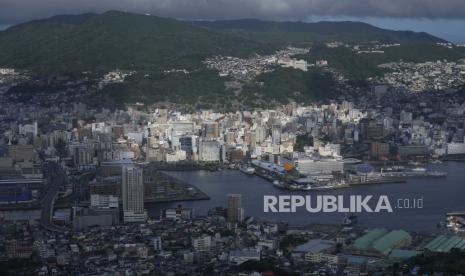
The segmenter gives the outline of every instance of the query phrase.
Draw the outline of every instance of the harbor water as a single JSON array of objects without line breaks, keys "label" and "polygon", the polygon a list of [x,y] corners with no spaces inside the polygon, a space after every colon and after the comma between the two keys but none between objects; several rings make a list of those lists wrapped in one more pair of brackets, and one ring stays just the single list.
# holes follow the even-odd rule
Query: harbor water
[{"label": "harbor water", "polygon": [[411,202],[420,198],[424,201],[422,208],[394,208],[392,213],[385,212],[379,213],[358,213],[358,225],[371,228],[382,227],[422,232],[437,232],[445,230],[438,228],[438,223],[445,220],[445,213],[453,211],[465,211],[465,163],[453,162],[445,162],[441,164],[429,164],[427,169],[447,172],[447,177],[441,178],[417,178],[409,179],[404,183],[379,184],[358,186],[345,189],[340,189],[325,191],[289,191],[276,188],[268,181],[257,176],[251,176],[237,170],[225,170],[217,172],[201,171],[186,171],[168,172],[168,174],[185,181],[199,188],[209,196],[211,200],[150,204],[146,206],[151,216],[158,216],[161,208],[175,207],[180,204],[184,207],[193,208],[196,215],[206,215],[209,209],[216,206],[226,207],[227,195],[231,193],[242,194],[242,206],[245,212],[245,216],[270,220],[287,222],[291,225],[304,225],[312,223],[340,224],[344,218],[344,213],[309,213],[303,208],[299,209],[294,213],[265,213],[263,209],[263,195],[309,195],[313,196],[326,194],[335,195],[343,195],[345,199],[353,195],[371,195],[375,197],[386,195],[393,204],[400,199],[407,199]]}]

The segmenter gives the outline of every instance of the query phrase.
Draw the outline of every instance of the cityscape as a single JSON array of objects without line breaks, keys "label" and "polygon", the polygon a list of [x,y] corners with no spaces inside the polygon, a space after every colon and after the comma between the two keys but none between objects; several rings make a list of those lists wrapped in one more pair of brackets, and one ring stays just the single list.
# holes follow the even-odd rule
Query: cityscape
[{"label": "cityscape", "polygon": [[462,172],[465,162],[465,45],[421,32],[387,30],[362,23],[241,20],[172,19],[141,12],[110,11],[100,14],[56,15],[48,19],[18,21],[0,33],[0,274],[5,275],[439,275],[462,275],[465,271],[465,179]]}]

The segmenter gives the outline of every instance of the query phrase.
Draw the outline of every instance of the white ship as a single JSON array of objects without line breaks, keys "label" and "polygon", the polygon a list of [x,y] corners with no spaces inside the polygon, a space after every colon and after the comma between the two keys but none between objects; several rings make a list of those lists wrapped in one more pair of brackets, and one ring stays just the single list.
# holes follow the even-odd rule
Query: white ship
[{"label": "white ship", "polygon": [[412,172],[417,172],[422,173],[426,172],[426,168],[420,167],[416,167],[418,168],[414,168],[413,167]]},{"label": "white ship", "polygon": [[274,180],[273,183],[274,186],[278,188],[283,189],[285,188],[285,184],[284,186],[279,180]]},{"label": "white ship", "polygon": [[253,175],[255,172],[255,168],[246,166],[244,166],[240,168],[240,171],[248,175]]},{"label": "white ship", "polygon": [[302,191],[307,191],[312,190],[312,186],[309,184],[300,185],[294,184],[292,184],[287,187],[289,190]]},{"label": "white ship", "polygon": [[434,177],[445,177],[447,176],[447,172],[435,171],[431,171],[433,172],[429,172],[428,171],[427,176]]},{"label": "white ship", "polygon": [[345,158],[347,159],[343,159],[343,163],[346,164],[350,165],[353,164],[358,164],[362,163],[362,160],[353,158]]},{"label": "white ship", "polygon": [[335,186],[333,185],[325,185],[323,186],[316,186],[312,187],[312,190],[320,191],[331,190],[335,188]]}]

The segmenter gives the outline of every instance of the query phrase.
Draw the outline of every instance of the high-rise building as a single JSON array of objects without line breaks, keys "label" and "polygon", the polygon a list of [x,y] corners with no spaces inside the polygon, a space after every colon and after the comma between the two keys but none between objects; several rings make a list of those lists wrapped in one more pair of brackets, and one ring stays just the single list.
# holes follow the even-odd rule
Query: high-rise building
[{"label": "high-rise building", "polygon": [[244,144],[248,146],[255,146],[256,144],[256,136],[255,132],[246,131],[244,135]]},{"label": "high-rise building", "polygon": [[92,150],[88,145],[84,144],[80,144],[78,145],[73,145],[74,153],[73,151],[74,162],[76,166],[83,166],[91,164],[93,160],[92,151]]},{"label": "high-rise building", "polygon": [[207,235],[203,235],[201,236],[192,238],[192,247],[193,247],[195,251],[209,251],[211,247],[212,243],[212,239],[211,236]]},{"label": "high-rise building", "polygon": [[93,208],[100,208],[105,209],[116,208],[117,210],[119,203],[119,198],[116,196],[112,195],[94,194],[90,194],[90,206]]},{"label": "high-rise building", "polygon": [[386,157],[389,156],[389,144],[375,141],[371,143],[371,157],[376,158]]},{"label": "high-rise building", "polygon": [[400,119],[401,123],[406,124],[411,124],[413,120],[413,114],[411,112],[407,112],[403,110],[402,110],[400,114]]},{"label": "high-rise building", "polygon": [[219,137],[219,124],[216,122],[208,122],[202,124],[202,137],[208,139],[215,139]]},{"label": "high-rise building", "polygon": [[152,243],[155,251],[161,251],[162,249],[162,241],[160,236],[157,236],[152,239]]},{"label": "high-rise building", "polygon": [[374,140],[378,140],[382,139],[384,134],[383,129],[383,124],[381,123],[376,122],[378,121],[371,119],[365,118],[361,120],[360,121],[361,134],[363,139],[372,141]]},{"label": "high-rise building", "polygon": [[233,144],[235,141],[235,133],[232,131],[228,131],[227,133],[226,131],[225,138],[225,143],[228,144]]},{"label": "high-rise building", "polygon": [[214,140],[210,141],[199,140],[199,159],[200,161],[211,162],[216,162],[220,161],[220,146],[218,142]]},{"label": "high-rise building", "polygon": [[279,145],[281,141],[281,134],[282,130],[281,125],[276,124],[272,126],[272,144]]},{"label": "high-rise building", "polygon": [[9,157],[10,157],[16,162],[24,162],[33,161],[34,154],[34,150],[33,145],[24,144],[20,144],[16,145],[10,145],[9,148]]},{"label": "high-rise building", "polygon": [[181,136],[179,139],[180,149],[184,151],[189,155],[192,155],[193,151],[193,148],[195,144],[195,142],[192,136]]},{"label": "high-rise building", "polygon": [[228,196],[227,219],[228,222],[241,222],[243,218],[243,210],[241,204],[241,195],[239,194],[229,194]]},{"label": "high-rise building", "polygon": [[259,143],[261,143],[266,139],[267,135],[266,129],[262,126],[258,126],[255,131],[256,138],[256,142]]},{"label": "high-rise building", "polygon": [[122,170],[122,186],[123,208],[124,222],[143,222],[147,219],[147,215],[144,209],[144,198],[143,175],[143,169],[139,167],[132,165],[124,166]]}]

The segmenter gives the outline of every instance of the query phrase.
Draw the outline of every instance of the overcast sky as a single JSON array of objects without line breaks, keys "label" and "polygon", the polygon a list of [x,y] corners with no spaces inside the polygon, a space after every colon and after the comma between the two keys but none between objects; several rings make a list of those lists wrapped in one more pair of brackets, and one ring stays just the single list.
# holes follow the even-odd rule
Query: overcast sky
[{"label": "overcast sky", "polygon": [[[465,0],[0,0],[0,27],[30,20],[47,17],[59,14],[76,14],[88,12],[103,12],[109,10],[118,10],[151,14],[176,18],[195,19],[225,19],[252,18],[282,20],[306,20],[310,18],[331,18],[337,20],[341,18],[348,18],[368,22],[382,27],[389,26],[396,29],[429,30],[440,31],[442,36],[458,36],[457,40],[465,40],[462,30],[465,29]],[[436,27],[438,23],[440,27]]]}]

